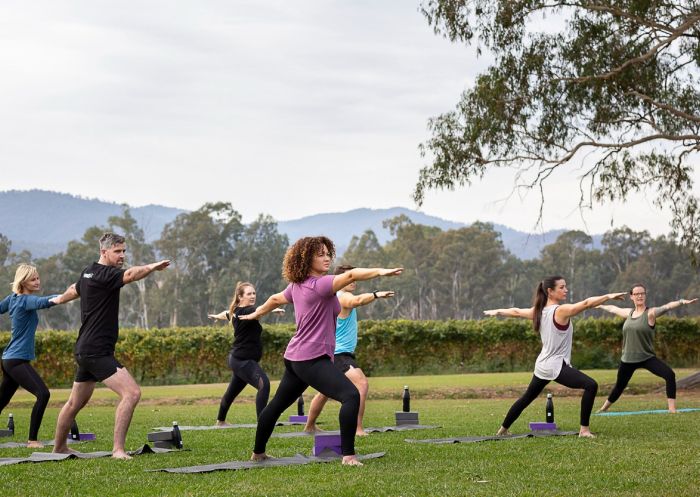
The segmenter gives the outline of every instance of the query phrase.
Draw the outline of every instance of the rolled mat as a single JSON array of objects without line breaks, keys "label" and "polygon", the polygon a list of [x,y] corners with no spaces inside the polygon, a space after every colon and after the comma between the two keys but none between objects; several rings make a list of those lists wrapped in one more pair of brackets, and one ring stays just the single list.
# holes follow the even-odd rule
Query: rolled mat
[{"label": "rolled mat", "polygon": [[[154,472],[159,471],[173,473],[203,473],[224,470],[236,470],[255,469],[295,465],[301,465],[317,463],[324,463],[338,461],[342,458],[337,456],[333,457],[323,457],[307,456],[298,454],[292,457],[272,458],[260,462],[250,461],[233,461],[215,464],[173,468],[166,468],[150,470],[145,471]],[[360,461],[365,460],[379,458],[385,456],[384,452],[356,456]]]}]

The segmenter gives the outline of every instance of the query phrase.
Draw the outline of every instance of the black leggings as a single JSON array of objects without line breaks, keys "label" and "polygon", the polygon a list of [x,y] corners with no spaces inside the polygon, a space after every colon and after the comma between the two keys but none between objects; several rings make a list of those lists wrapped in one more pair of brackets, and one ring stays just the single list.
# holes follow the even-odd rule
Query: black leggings
[{"label": "black leggings", "polygon": [[335,367],[327,355],[317,358],[305,361],[290,361],[285,359],[285,371],[275,395],[259,417],[255,441],[254,453],[261,454],[265,452],[267,443],[281,414],[297,400],[307,387],[311,386],[324,395],[342,403],[339,418],[342,455],[355,455],[354,444],[360,400],[360,395],[354,384],[341,372]]},{"label": "black leggings", "polygon": [[241,360],[236,358],[229,354],[228,359],[228,364],[233,373],[231,380],[226,391],[221,400],[217,420],[222,422],[226,420],[226,416],[233,401],[244,388],[248,384],[259,390],[256,396],[256,413],[258,417],[267,404],[270,392],[270,382],[267,376],[256,360]]},{"label": "black leggings", "polygon": [[6,407],[17,390],[20,386],[35,396],[37,399],[32,410],[28,440],[34,441],[38,439],[38,434],[42,419],[50,397],[50,393],[47,387],[41,378],[31,365],[28,360],[16,359],[6,359],[2,361],[2,368],[3,376],[0,385],[0,413]]},{"label": "black leggings", "polygon": [[[598,387],[597,382],[590,377],[570,366],[563,364],[560,374],[554,381],[567,387],[578,389],[584,389],[584,393],[581,400],[580,421],[581,426],[589,426],[591,413]],[[512,425],[526,407],[541,393],[544,388],[550,381],[538,378],[534,375],[525,393],[511,407],[506,416],[502,426],[507,429]]]},{"label": "black leggings", "polygon": [[613,403],[617,401],[628,384],[633,374],[637,369],[642,368],[646,369],[655,375],[664,379],[666,383],[666,394],[668,399],[676,399],[676,387],[675,374],[669,366],[656,357],[652,357],[644,361],[633,363],[629,363],[621,362],[618,370],[616,383],[608,398],[609,403]]}]

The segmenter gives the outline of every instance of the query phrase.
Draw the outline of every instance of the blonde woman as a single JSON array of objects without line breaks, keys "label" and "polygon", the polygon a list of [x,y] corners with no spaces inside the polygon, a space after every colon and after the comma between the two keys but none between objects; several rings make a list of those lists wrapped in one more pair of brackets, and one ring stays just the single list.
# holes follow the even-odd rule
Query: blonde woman
[{"label": "blonde woman", "polygon": [[[259,364],[262,357],[262,341],[261,336],[263,329],[258,320],[242,320],[238,317],[255,312],[256,292],[255,288],[250,282],[238,282],[235,289],[229,309],[218,314],[208,314],[209,318],[217,320],[226,320],[232,323],[234,330],[234,339],[231,350],[228,355],[228,365],[233,374],[228,387],[221,400],[216,426],[229,426],[225,419],[232,403],[248,383],[259,391],[256,396],[256,413],[258,417],[267,404],[270,392],[270,383],[266,374]],[[276,309],[273,311],[283,313],[284,309]]]},{"label": "blonde woman", "polygon": [[38,439],[38,433],[50,395],[48,388],[30,363],[35,357],[35,335],[38,322],[38,310],[47,308],[72,300],[71,296],[66,294],[61,295],[43,296],[33,295],[41,289],[39,274],[36,268],[28,264],[21,264],[16,271],[12,287],[12,293],[0,302],[0,314],[9,313],[11,320],[11,338],[2,355],[2,381],[0,385],[0,413],[7,406],[14,394],[20,386],[34,395],[36,399],[31,416],[28,443],[29,448],[42,448],[43,444]]}]

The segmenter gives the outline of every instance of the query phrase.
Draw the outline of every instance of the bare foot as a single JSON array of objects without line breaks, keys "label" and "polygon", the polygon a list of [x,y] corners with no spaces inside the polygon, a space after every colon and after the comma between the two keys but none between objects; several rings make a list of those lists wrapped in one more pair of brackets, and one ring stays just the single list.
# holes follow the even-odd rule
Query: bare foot
[{"label": "bare foot", "polygon": [[215,424],[215,426],[220,427],[229,427],[233,425],[225,421],[221,421],[217,420]]},{"label": "bare foot", "polygon": [[587,429],[586,430],[582,429],[581,429],[578,436],[580,437],[578,438],[596,438],[596,436]]},{"label": "bare foot", "polygon": [[669,413],[676,414],[677,412],[677,411],[674,407],[673,409],[669,409]]},{"label": "bare foot", "polygon": [[358,429],[356,432],[356,436],[361,436],[359,437],[368,436],[369,434],[369,433],[365,431],[363,430],[365,429]]},{"label": "bare foot", "polygon": [[113,451],[112,456],[112,458],[122,460],[129,460],[133,458],[123,450],[119,450],[117,451]]},{"label": "bare foot", "polygon": [[45,446],[42,442],[34,440],[31,440],[27,442],[27,448],[44,448]]},{"label": "bare foot", "polygon": [[314,424],[314,425],[309,426],[305,426],[303,431],[307,433],[324,433],[325,431]]},{"label": "bare foot", "polygon": [[502,426],[501,426],[498,431],[497,430],[496,436],[507,436],[512,434],[508,431],[509,430]]},{"label": "bare foot", "polygon": [[75,454],[80,452],[69,448],[66,446],[61,447],[59,446],[54,446],[53,453],[70,454]]},{"label": "bare foot", "polygon": [[251,457],[251,461],[258,462],[260,462],[271,459],[275,459],[265,453],[259,454],[253,453]]},{"label": "bare foot", "polygon": [[358,460],[356,455],[351,455],[349,456],[343,456],[342,463],[342,465],[357,466],[363,466],[363,463]]}]

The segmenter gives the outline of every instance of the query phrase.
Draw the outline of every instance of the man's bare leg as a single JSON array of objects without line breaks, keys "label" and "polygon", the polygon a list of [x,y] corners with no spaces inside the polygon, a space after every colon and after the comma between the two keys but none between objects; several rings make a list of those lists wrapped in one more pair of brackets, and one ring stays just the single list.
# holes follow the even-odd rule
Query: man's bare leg
[{"label": "man's bare leg", "polygon": [[70,428],[78,413],[87,403],[93,394],[96,382],[92,381],[74,382],[70,395],[68,400],[61,410],[57,420],[53,452],[56,453],[72,453],[77,452],[67,447],[67,439]]},{"label": "man's bare leg", "polygon": [[323,431],[316,426],[316,421],[323,409],[329,398],[320,393],[316,393],[318,394],[313,398],[310,406],[306,424],[303,431],[310,433],[317,433]]},{"label": "man's bare leg", "polygon": [[117,372],[102,382],[120,397],[120,400],[116,410],[114,432],[114,441],[112,457],[119,459],[132,459],[125,451],[125,439],[135,408],[139,401],[141,396],[141,392],[140,388],[125,367],[117,368]]},{"label": "man's bare leg", "polygon": [[350,368],[345,374],[357,388],[360,394],[360,404],[358,414],[358,420],[357,424],[356,435],[361,436],[365,436],[369,434],[364,431],[363,424],[363,419],[368,391],[368,381],[362,370],[359,368]]}]

